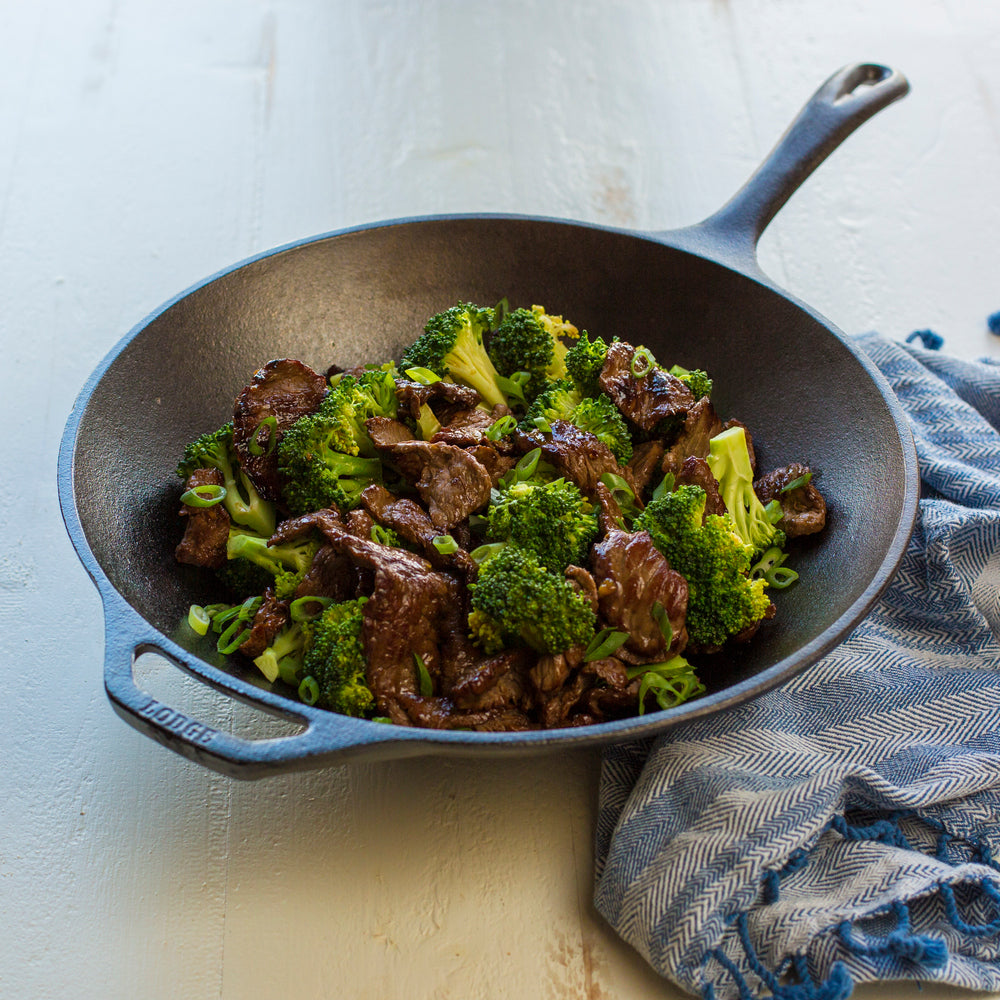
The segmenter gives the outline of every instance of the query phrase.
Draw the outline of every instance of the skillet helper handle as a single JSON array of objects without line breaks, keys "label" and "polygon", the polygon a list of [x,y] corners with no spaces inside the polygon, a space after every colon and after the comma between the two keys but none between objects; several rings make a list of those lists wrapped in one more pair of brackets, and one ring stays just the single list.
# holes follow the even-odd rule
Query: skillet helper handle
[{"label": "skillet helper handle", "polygon": [[[141,653],[151,652],[164,656],[176,666],[190,673],[181,657],[165,650],[160,635],[127,610],[106,606],[105,687],[114,710],[129,724],[168,748],[193,761],[234,778],[257,778],[272,774],[318,766],[329,761],[330,754],[359,741],[340,731],[346,721],[333,716],[328,720],[321,716],[283,711],[278,698],[274,698],[275,714],[307,726],[301,733],[269,739],[247,740],[218,730],[164,704],[141,689],[135,681],[134,662]],[[269,700],[266,692],[255,690],[254,701]]]},{"label": "skillet helper handle", "polygon": [[879,64],[853,64],[840,69],[818,89],[746,184],[719,210],[695,227],[724,242],[745,261],[756,267],[756,246],[765,229],[777,213],[820,163],[854,131],[876,113],[907,93],[910,85],[902,73]]}]

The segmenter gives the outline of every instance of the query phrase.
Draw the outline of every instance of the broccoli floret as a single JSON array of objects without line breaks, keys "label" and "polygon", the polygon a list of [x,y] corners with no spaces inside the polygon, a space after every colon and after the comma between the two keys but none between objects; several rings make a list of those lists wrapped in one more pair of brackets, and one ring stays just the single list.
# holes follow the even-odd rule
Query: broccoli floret
[{"label": "broccoli floret", "polygon": [[551,381],[532,401],[518,426],[523,431],[535,430],[539,425],[538,421],[569,420],[574,410],[583,398],[570,378]]},{"label": "broccoli floret", "polygon": [[206,433],[187,445],[176,471],[179,478],[186,479],[197,469],[204,468],[216,469],[222,474],[225,494],[222,502],[233,521],[261,534],[270,535],[274,530],[276,517],[274,505],[261,496],[239,464],[234,447],[233,436],[233,423],[229,422],[215,431]]},{"label": "broccoli floret", "polygon": [[[281,600],[291,596],[309,568],[321,543],[314,537],[307,537],[269,547],[266,537],[231,529],[227,545],[227,558],[230,564],[250,563],[264,571],[268,576],[266,584],[274,584],[276,597]],[[256,593],[260,593],[266,588],[262,588]]]},{"label": "broccoli floret", "polygon": [[608,346],[600,336],[591,341],[588,333],[583,331],[576,342],[569,348],[565,357],[565,364],[568,374],[583,395],[594,395],[599,391],[598,377],[606,361]]},{"label": "broccoli floret", "polygon": [[489,655],[509,646],[524,643],[543,655],[559,653],[578,645],[586,645],[594,636],[596,617],[587,599],[573,588],[563,575],[548,571],[534,553],[513,544],[507,544],[480,567],[476,582],[470,585],[472,610],[468,618],[472,637]]},{"label": "broccoli floret", "polygon": [[703,520],[706,498],[703,488],[689,484],[651,500],[633,524],[633,530],[647,530],[654,543],[671,564],[688,581],[689,595],[686,621],[691,642],[707,646],[721,646],[730,637],[762,619],[770,606],[763,579],[751,580],[748,575],[751,564],[752,550],[735,531],[728,515],[710,515]]},{"label": "broccoli floret", "polygon": [[530,399],[546,388],[549,382],[567,377],[565,359],[567,348],[561,337],[575,338],[579,336],[577,329],[561,317],[547,314],[542,306],[534,305],[531,309],[519,308],[507,314],[490,338],[489,354],[500,374],[508,377],[517,372],[527,372],[530,378],[525,388],[525,396]]},{"label": "broccoli floret", "polygon": [[573,410],[568,420],[580,429],[592,433],[609,447],[617,460],[623,464],[631,459],[633,452],[632,440],[624,418],[609,396],[600,392],[598,395],[584,398]]},{"label": "broccoli floret", "polygon": [[742,426],[734,425],[709,441],[710,450],[707,461],[713,476],[719,484],[719,491],[735,530],[756,556],[771,546],[782,548],[785,543],[785,534],[772,521],[753,489],[753,474],[745,432]]},{"label": "broccoli floret", "polygon": [[310,636],[302,662],[301,672],[303,679],[299,686],[299,693],[304,701],[338,713],[358,717],[365,717],[374,705],[374,697],[365,680],[366,660],[361,634],[364,605],[368,599],[362,597],[330,606],[308,625]]},{"label": "broccoli floret", "polygon": [[488,406],[493,407],[499,404],[512,405],[511,392],[516,388],[497,371],[485,348],[484,337],[493,322],[494,310],[469,303],[459,303],[449,309],[432,317],[425,326],[423,334],[408,348],[400,362],[399,369],[404,372],[410,368],[425,368],[442,378],[447,376],[476,390]]},{"label": "broccoli floret", "polygon": [[491,542],[511,542],[533,553],[548,571],[561,574],[569,564],[584,565],[591,545],[598,534],[597,512],[572,481],[558,479],[550,482],[520,481],[494,492],[486,516],[486,541]]},{"label": "broccoli floret", "polygon": [[675,376],[689,388],[695,399],[699,400],[706,396],[710,397],[713,387],[713,381],[706,372],[700,369],[688,370],[679,365],[674,365],[669,369],[669,373]]},{"label": "broccoli floret", "polygon": [[344,375],[327,395],[316,412],[303,416],[286,430],[278,446],[278,466],[282,479],[282,495],[292,514],[303,514],[332,506],[348,511],[358,505],[361,491],[372,482],[381,482],[383,477],[382,463],[365,428],[365,420],[373,416],[396,417],[398,410],[392,375],[388,370],[376,369],[358,376]]},{"label": "broccoli floret", "polygon": [[522,431],[530,431],[540,428],[545,430],[545,423],[558,419],[567,421],[579,428],[595,435],[609,447],[619,462],[626,463],[632,457],[633,443],[626,422],[610,397],[600,392],[592,396],[583,396],[572,379],[562,379],[553,382],[533,400],[519,426]]},{"label": "broccoli floret", "polygon": [[217,577],[236,598],[242,600],[253,595],[260,595],[275,582],[275,577],[268,569],[247,559],[238,558],[230,560],[214,571]]},{"label": "broccoli floret", "polygon": [[311,635],[309,623],[293,622],[281,629],[266,649],[257,657],[252,660],[268,681],[273,682],[280,677],[287,684],[297,684],[301,670],[304,654]]}]

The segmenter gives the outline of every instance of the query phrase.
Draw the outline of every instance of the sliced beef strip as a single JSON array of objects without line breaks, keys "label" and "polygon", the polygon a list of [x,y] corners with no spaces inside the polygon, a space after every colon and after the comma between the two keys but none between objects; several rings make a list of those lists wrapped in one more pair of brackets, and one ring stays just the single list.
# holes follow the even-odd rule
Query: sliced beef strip
[{"label": "sliced beef strip", "polygon": [[599,526],[600,534],[605,535],[613,529],[624,529],[624,520],[622,511],[610,488],[604,483],[599,482],[594,491],[599,509]]},{"label": "sliced beef strip", "polygon": [[468,710],[478,710],[515,709],[522,713],[529,702],[525,668],[531,657],[524,649],[510,649],[480,660],[476,666],[452,691],[450,697],[458,708]]},{"label": "sliced beef strip", "polygon": [[372,483],[361,492],[361,504],[376,522],[394,530],[404,542],[420,546],[422,552],[435,568],[454,570],[470,581],[476,574],[476,566],[467,551],[461,547],[454,552],[445,554],[439,551],[432,542],[443,533],[432,522],[426,510],[415,501],[408,498],[398,498],[382,485]]},{"label": "sliced beef strip", "polygon": [[288,601],[280,601],[276,598],[273,587],[269,587],[265,592],[263,601],[254,618],[246,639],[239,647],[239,653],[251,660],[261,655],[290,620]]},{"label": "sliced beef strip", "polygon": [[631,423],[642,430],[652,432],[666,419],[685,415],[695,404],[695,399],[690,390],[681,380],[655,365],[641,377],[632,375],[632,364],[636,349],[625,341],[615,341],[609,346],[605,363],[598,378],[598,384]]},{"label": "sliced beef strip", "polygon": [[721,515],[726,513],[726,507],[719,492],[719,484],[715,479],[707,462],[704,458],[691,456],[686,459],[675,477],[675,488],[684,485],[696,485],[703,489],[706,495],[706,502],[703,519],[710,515]]},{"label": "sliced beef strip", "polygon": [[571,586],[587,600],[591,608],[596,614],[598,610],[598,596],[596,583],[588,570],[580,566],[569,565],[563,573]]},{"label": "sliced beef strip", "polygon": [[498,486],[500,479],[510,471],[517,462],[517,457],[512,454],[501,453],[491,445],[480,444],[465,448],[470,455],[486,469],[493,487]]},{"label": "sliced beef strip", "polygon": [[410,441],[395,445],[384,451],[404,475],[412,481],[427,507],[431,521],[440,532],[446,531],[462,522],[472,513],[486,506],[489,500],[492,483],[488,472],[472,455],[460,448],[452,445],[422,441]]},{"label": "sliced beef strip", "polygon": [[305,537],[315,530],[321,530],[324,524],[343,526],[343,520],[338,510],[334,508],[327,508],[293,518],[286,519],[279,524],[268,542],[272,545],[281,544]]},{"label": "sliced beef strip", "polygon": [[294,359],[272,360],[255,373],[250,382],[236,398],[234,409],[234,446],[241,466],[263,497],[274,501],[280,497],[277,450],[266,441],[257,441],[264,446],[261,455],[252,454],[251,446],[263,421],[274,416],[277,424],[275,445],[287,428],[302,416],[315,411],[328,391],[327,379],[302,362]]},{"label": "sliced beef strip", "polygon": [[418,418],[423,405],[428,404],[441,422],[446,422],[456,413],[473,408],[482,400],[479,393],[472,388],[442,380],[426,385],[409,380],[399,379],[396,383],[396,394],[402,411],[414,420]]},{"label": "sliced beef strip", "polygon": [[634,716],[638,709],[638,698],[641,676],[629,681],[627,672],[628,664],[613,656],[583,664],[581,673],[594,677],[594,684],[586,691],[579,709],[595,721]]},{"label": "sliced beef strip", "polygon": [[419,655],[432,676],[438,673],[441,624],[444,610],[453,592],[453,582],[445,575],[432,569],[428,562],[415,554],[360,538],[337,526],[325,525],[323,531],[331,545],[357,565],[374,573],[372,594],[364,606],[361,636],[367,660],[366,680],[375,697],[378,712],[399,724],[410,724],[413,720],[411,713],[420,700],[419,683],[415,657]]},{"label": "sliced beef strip", "polygon": [[404,441],[414,440],[414,435],[405,423],[388,417],[381,417],[377,416],[369,418],[365,421],[365,428],[374,445],[378,448],[387,448]]},{"label": "sliced beef strip", "polygon": [[638,443],[634,448],[632,457],[627,464],[638,493],[645,491],[656,479],[657,485],[661,476],[660,467],[665,451],[664,443],[656,438],[652,440]]},{"label": "sliced beef strip", "polygon": [[509,439],[503,438],[491,443],[485,436],[486,431],[498,420],[510,413],[509,407],[499,404],[490,411],[477,407],[461,411],[445,424],[431,437],[432,441],[452,444],[465,448],[488,443],[498,452],[509,453],[513,450]]},{"label": "sliced beef strip", "polygon": [[709,440],[723,431],[724,426],[708,397],[702,397],[688,412],[678,435],[664,455],[661,467],[664,473],[678,473],[689,456],[704,458],[709,454]]},{"label": "sliced beef strip", "polygon": [[754,491],[764,505],[776,498],[782,507],[783,516],[778,525],[790,538],[820,532],[826,525],[826,501],[811,479],[806,484],[786,492],[781,491],[797,479],[810,472],[809,466],[798,463],[793,463],[783,468],[776,469],[754,482]]},{"label": "sliced beef strip", "polygon": [[[688,582],[674,570],[655,546],[648,532],[630,532],[614,529],[592,548],[591,567],[596,581],[601,621],[611,627],[629,633],[629,638],[619,652],[619,656],[636,662],[651,662],[667,658],[682,651],[687,642],[686,617],[688,598]],[[669,648],[654,613],[656,603],[663,607],[672,631]]]},{"label": "sliced beef strip", "polygon": [[351,534],[359,538],[370,540],[374,521],[369,513],[365,510],[359,508],[349,511],[344,521],[344,528]]},{"label": "sliced beef strip", "polygon": [[[175,550],[175,558],[181,563],[213,569],[218,569],[227,563],[226,551],[230,526],[230,516],[221,503],[208,507],[193,507],[182,503],[180,513],[185,519],[184,535]],[[209,485],[224,486],[223,475],[216,469],[195,469],[185,482],[185,491]]]},{"label": "sliced beef strip", "polygon": [[307,596],[329,598],[338,603],[355,598],[358,580],[355,568],[348,558],[328,543],[319,548],[309,568],[296,588],[295,597],[299,598]]},{"label": "sliced beef strip", "polygon": [[573,712],[586,693],[593,685],[594,681],[592,677],[579,670],[570,675],[564,684],[550,692],[543,693],[538,699],[536,710],[543,728],[556,728],[579,724],[573,717]]},{"label": "sliced beef strip", "polygon": [[550,422],[551,434],[536,430],[528,432],[515,432],[515,443],[523,453],[540,447],[542,459],[556,467],[560,475],[573,481],[584,493],[593,494],[602,475],[612,473],[621,477],[632,486],[631,473],[627,468],[620,465],[608,446],[594,435],[578,428],[570,422],[556,419]]}]

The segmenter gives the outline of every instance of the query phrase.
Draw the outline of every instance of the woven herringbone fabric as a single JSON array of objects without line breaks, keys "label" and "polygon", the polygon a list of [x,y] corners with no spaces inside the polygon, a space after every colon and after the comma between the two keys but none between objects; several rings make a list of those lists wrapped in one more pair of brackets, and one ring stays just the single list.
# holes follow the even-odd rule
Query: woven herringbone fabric
[{"label": "woven herringbone fabric", "polygon": [[773,995],[798,999],[846,997],[854,982],[896,979],[930,980],[1000,990],[1000,852],[1000,364],[964,362],[918,347],[898,345],[872,335],[858,341],[892,385],[909,416],[917,445],[923,488],[918,524],[901,568],[875,610],[840,647],[787,684],[733,710],[673,728],[655,742],[610,749],[604,758],[597,835],[596,905],[613,927],[664,975],[688,991],[721,998]]}]

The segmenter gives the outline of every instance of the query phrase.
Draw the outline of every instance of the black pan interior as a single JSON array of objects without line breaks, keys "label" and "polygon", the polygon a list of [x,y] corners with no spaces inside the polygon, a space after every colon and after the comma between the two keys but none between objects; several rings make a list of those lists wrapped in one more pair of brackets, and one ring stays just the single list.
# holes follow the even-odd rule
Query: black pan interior
[{"label": "black pan interior", "polygon": [[87,541],[112,584],[148,622],[208,662],[222,665],[209,644],[177,628],[189,605],[213,596],[204,576],[173,561],[178,536],[176,463],[187,441],[230,418],[233,399],[255,369],[274,357],[297,357],[317,368],[394,358],[417,336],[428,316],[462,299],[491,305],[506,295],[512,306],[539,303],[606,340],[614,336],[650,346],[661,362],[703,367],[715,377],[715,404],[722,418],[737,417],[750,427],[762,470],[797,459],[811,464],[830,506],[829,528],[822,539],[802,546],[793,559],[801,582],[778,596],[779,613],[742,659],[719,665],[705,680],[716,691],[776,664],[826,632],[868,588],[891,548],[904,512],[905,457],[897,429],[884,397],[857,358],[825,324],[778,292],[727,268],[651,239],[581,225],[526,219],[475,217],[398,223],[332,236],[278,252],[223,275],[177,301],[138,331],[101,377],[80,420],[74,467],[76,500]]}]

